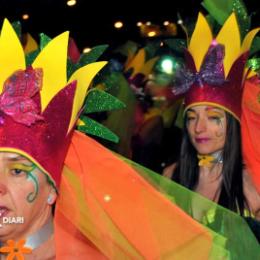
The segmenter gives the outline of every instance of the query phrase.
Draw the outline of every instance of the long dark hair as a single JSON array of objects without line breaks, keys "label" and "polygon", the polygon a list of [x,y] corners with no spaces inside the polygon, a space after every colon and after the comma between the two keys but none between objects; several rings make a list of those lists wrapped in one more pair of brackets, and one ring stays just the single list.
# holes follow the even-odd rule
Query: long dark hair
[{"label": "long dark hair", "polygon": [[[241,146],[240,123],[230,114],[226,112],[227,124],[227,131],[226,140],[223,151],[223,160],[222,179],[220,196],[218,204],[219,204],[242,215],[244,214],[245,204],[246,203],[243,192],[243,181],[242,177],[243,169]],[[199,171],[197,153],[189,138],[186,126],[184,126],[183,141],[182,143],[180,157],[178,166],[172,177],[173,180],[190,189],[194,190],[198,182],[199,176]]]}]

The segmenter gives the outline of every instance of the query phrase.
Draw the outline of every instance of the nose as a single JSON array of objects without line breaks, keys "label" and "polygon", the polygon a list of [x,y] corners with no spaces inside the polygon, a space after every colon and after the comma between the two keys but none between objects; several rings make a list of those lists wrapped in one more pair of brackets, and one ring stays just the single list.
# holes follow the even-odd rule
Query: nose
[{"label": "nose", "polygon": [[203,132],[206,131],[207,125],[206,127],[206,122],[204,118],[201,118],[199,117],[196,122],[195,127],[195,133],[196,133],[198,134]]}]

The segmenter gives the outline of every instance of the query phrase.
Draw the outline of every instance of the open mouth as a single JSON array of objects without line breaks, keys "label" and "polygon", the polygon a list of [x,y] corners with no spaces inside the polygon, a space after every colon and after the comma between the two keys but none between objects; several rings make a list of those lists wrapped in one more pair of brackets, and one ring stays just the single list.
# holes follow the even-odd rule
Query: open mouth
[{"label": "open mouth", "polygon": [[1,218],[7,215],[10,210],[6,207],[4,206],[0,206],[0,218]]}]

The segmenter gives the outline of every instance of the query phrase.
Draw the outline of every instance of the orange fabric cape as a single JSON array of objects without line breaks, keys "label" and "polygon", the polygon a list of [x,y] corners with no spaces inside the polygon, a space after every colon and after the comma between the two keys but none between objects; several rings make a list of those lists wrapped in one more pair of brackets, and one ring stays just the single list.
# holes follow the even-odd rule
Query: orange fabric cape
[{"label": "orange fabric cape", "polygon": [[212,234],[204,227],[194,220],[141,177],[134,169],[111,152],[90,138],[75,131],[65,163],[59,197],[57,202],[55,216],[55,235],[57,259],[102,259],[199,259],[208,259],[212,248]]}]

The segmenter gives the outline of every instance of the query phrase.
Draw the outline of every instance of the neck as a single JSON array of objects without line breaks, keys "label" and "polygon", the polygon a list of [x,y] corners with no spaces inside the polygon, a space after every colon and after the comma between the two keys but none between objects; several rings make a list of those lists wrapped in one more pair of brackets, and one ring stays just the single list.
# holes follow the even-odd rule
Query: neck
[{"label": "neck", "polygon": [[217,164],[223,164],[223,150],[220,150],[210,154],[199,154],[197,155],[198,159],[198,165],[201,167],[205,166],[206,167],[211,168],[215,166]]},{"label": "neck", "polygon": [[25,246],[30,248],[33,249],[37,248],[38,247],[49,239],[53,233],[54,229],[53,228],[53,220],[52,216],[50,216],[46,223],[38,230],[34,233],[26,238],[26,241]]}]

